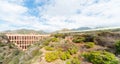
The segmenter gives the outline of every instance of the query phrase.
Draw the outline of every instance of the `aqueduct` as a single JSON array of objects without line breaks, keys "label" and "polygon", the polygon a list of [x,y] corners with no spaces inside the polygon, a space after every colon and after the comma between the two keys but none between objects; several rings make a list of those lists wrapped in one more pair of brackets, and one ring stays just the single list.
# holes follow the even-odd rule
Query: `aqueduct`
[{"label": "aqueduct", "polygon": [[38,42],[38,41],[50,36],[51,35],[43,35],[29,34],[6,34],[7,38],[8,36],[9,41],[14,43],[19,49],[26,50],[28,46],[36,42]]}]

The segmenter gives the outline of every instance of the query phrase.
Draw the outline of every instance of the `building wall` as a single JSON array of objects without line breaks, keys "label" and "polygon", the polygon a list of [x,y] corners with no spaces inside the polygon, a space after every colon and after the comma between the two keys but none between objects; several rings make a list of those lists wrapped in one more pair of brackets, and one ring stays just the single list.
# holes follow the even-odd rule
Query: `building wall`
[{"label": "building wall", "polygon": [[6,35],[10,41],[11,42],[15,44],[19,49],[26,50],[27,48],[27,46],[31,45],[36,42],[38,42],[38,41],[43,39],[44,38],[51,36],[49,35],[41,35],[27,34],[6,34]]}]

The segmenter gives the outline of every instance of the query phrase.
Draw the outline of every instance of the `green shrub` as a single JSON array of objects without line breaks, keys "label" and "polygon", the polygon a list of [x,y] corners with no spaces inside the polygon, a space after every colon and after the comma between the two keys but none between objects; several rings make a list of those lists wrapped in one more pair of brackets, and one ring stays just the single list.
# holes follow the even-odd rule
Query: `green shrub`
[{"label": "green shrub", "polygon": [[78,50],[78,48],[76,47],[70,47],[72,48],[68,49],[68,51],[72,56],[72,54],[76,54]]},{"label": "green shrub", "polygon": [[45,46],[45,50],[52,51],[54,50],[54,48],[49,46]]},{"label": "green shrub", "polygon": [[67,57],[68,60],[71,56],[69,52],[68,51],[66,52],[65,53]]},{"label": "green shrub", "polygon": [[2,47],[6,45],[0,42],[0,47]]},{"label": "green shrub", "polygon": [[51,62],[54,61],[59,58],[62,60],[65,60],[70,58],[71,56],[69,53],[69,52],[56,51],[52,52],[49,52],[45,54],[45,58],[47,62]]},{"label": "green shrub", "polygon": [[75,43],[79,43],[84,41],[86,39],[83,37],[74,37],[72,41]]},{"label": "green shrub", "polygon": [[74,57],[71,61],[72,64],[80,64],[80,60],[76,57]]},{"label": "green shrub", "polygon": [[119,54],[120,54],[120,41],[118,41],[115,43],[116,53]]},{"label": "green shrub", "polygon": [[73,44],[65,43],[63,44],[59,44],[58,48],[61,48],[62,51],[69,51],[67,50],[74,46]]},{"label": "green shrub", "polygon": [[72,59],[67,61],[66,64],[81,64],[79,59],[77,58],[79,57],[76,57],[72,58]]},{"label": "green shrub", "polygon": [[50,42],[59,42],[59,38],[58,38],[52,37],[54,38],[49,38],[44,41],[43,40],[43,45],[47,46],[47,44],[48,46]]},{"label": "green shrub", "polygon": [[61,52],[60,55],[60,59],[63,60],[69,59],[71,56],[69,52]]},{"label": "green shrub", "polygon": [[47,46],[48,44],[49,46],[50,41],[49,40],[45,40],[43,43],[43,45]]},{"label": "green shrub", "polygon": [[59,58],[59,52],[55,51],[56,52],[50,52],[45,54],[45,58],[47,62],[51,62],[54,61]]},{"label": "green shrub", "polygon": [[52,42],[59,42],[59,38],[54,38],[56,37],[52,38],[49,40]]},{"label": "green shrub", "polygon": [[65,34],[54,34],[53,36],[57,38],[66,38],[64,37],[68,35]]},{"label": "green shrub", "polygon": [[39,49],[36,49],[32,50],[31,54],[32,53],[31,55],[33,56],[33,57],[37,55],[39,51]]},{"label": "green shrub", "polygon": [[65,52],[61,52],[63,53],[60,53],[60,59],[62,60],[66,60],[67,58],[67,54],[66,56]]},{"label": "green shrub", "polygon": [[88,48],[93,48],[95,45],[95,43],[93,42],[87,42],[85,46]]},{"label": "green shrub", "polygon": [[92,34],[85,34],[84,36],[85,38],[85,42],[94,42],[94,38],[96,37]]},{"label": "green shrub", "polygon": [[110,53],[111,52],[101,51],[94,51],[90,52],[87,52],[82,55],[86,58],[85,59],[94,64],[118,64],[118,61],[114,54]]},{"label": "green shrub", "polygon": [[18,57],[14,57],[12,61],[9,62],[9,64],[18,64],[19,62],[19,58]]}]

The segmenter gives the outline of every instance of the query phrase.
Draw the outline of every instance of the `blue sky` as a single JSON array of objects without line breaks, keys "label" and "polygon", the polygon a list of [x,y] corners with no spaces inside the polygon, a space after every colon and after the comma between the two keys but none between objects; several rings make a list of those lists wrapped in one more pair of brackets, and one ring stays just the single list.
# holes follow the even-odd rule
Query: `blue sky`
[{"label": "blue sky", "polygon": [[0,31],[8,30],[25,29],[43,30],[48,31],[52,31],[59,30],[65,28],[71,29],[81,27],[85,27],[85,26],[89,27],[108,26],[113,27],[118,26],[116,27],[120,26],[120,0],[0,0]]}]

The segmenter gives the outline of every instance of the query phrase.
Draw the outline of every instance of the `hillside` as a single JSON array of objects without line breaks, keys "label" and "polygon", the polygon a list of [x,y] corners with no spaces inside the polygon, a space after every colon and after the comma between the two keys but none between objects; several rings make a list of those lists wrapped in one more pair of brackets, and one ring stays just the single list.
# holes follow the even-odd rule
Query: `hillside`
[{"label": "hillside", "polygon": [[17,49],[17,48],[13,43],[9,42],[9,41],[5,35],[4,34],[0,34],[0,64],[8,64],[14,57],[14,60],[17,56],[17,54],[18,56],[21,51]]},{"label": "hillside", "polygon": [[[0,62],[4,64],[119,64],[120,62],[120,56],[119,58],[120,52],[120,33],[113,32],[109,31],[103,31],[99,32],[79,34],[75,34],[73,35],[67,34],[52,34],[51,37],[49,37],[46,39],[40,41],[32,45],[25,51],[21,51],[16,48],[13,44],[9,42],[5,36],[6,35],[1,35],[0,50],[1,51],[0,53],[1,55]],[[7,53],[7,54],[5,53],[6,51]],[[2,55],[5,54],[7,55]]]}]

